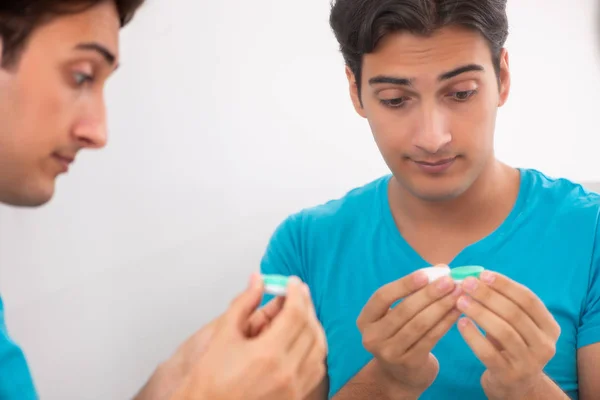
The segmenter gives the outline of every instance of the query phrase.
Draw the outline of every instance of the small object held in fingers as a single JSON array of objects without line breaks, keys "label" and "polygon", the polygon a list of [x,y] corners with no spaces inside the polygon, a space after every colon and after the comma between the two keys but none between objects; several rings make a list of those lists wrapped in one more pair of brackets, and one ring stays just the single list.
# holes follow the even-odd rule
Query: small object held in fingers
[{"label": "small object held in fingers", "polygon": [[264,285],[264,289],[265,293],[270,294],[276,296],[285,296],[287,293],[287,288],[289,281],[289,277],[281,275],[270,275],[266,274],[262,276]]},{"label": "small object held in fingers", "polygon": [[484,271],[484,268],[480,266],[464,266],[452,268],[440,267],[435,266],[419,269],[427,275],[430,283],[439,279],[443,277],[448,276],[453,279],[454,283],[462,283],[462,281],[468,277],[472,277],[479,278],[480,274]]},{"label": "small object held in fingers", "polygon": [[484,268],[480,266],[461,266],[463,267],[458,267],[450,269],[450,276],[454,281],[456,283],[462,283],[463,280],[469,277],[479,278],[480,274],[484,271]]}]

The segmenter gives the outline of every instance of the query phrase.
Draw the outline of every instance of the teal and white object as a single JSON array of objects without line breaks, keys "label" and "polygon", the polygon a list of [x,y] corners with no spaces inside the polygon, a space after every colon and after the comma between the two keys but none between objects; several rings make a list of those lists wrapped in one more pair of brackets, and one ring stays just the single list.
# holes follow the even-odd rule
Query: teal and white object
[{"label": "teal and white object", "polygon": [[264,285],[264,289],[265,293],[270,294],[276,296],[285,296],[287,292],[287,288],[289,280],[289,277],[282,275],[262,275]]},{"label": "teal and white object", "polygon": [[441,267],[432,267],[422,268],[420,271],[424,272],[427,276],[430,283],[439,279],[443,277],[448,276],[453,279],[454,283],[460,283],[468,277],[472,277],[479,278],[480,274],[484,271],[484,268],[480,266],[464,266],[456,267],[451,269],[446,267]]},{"label": "teal and white object", "polygon": [[435,266],[433,267],[429,267],[420,269],[420,271],[425,273],[427,275],[429,283],[431,283],[443,277],[451,275],[450,274],[450,268],[446,267],[439,266]]},{"label": "teal and white object", "polygon": [[465,279],[469,277],[479,278],[480,274],[484,271],[484,268],[480,266],[471,266],[463,266],[450,269],[450,276],[454,281],[456,283],[461,283]]}]

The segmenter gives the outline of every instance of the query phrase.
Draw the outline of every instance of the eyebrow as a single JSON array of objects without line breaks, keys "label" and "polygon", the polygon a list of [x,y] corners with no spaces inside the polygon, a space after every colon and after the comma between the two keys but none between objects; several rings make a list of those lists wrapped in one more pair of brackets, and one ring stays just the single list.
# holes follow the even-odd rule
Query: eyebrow
[{"label": "eyebrow", "polygon": [[459,75],[467,72],[478,71],[482,72],[484,70],[483,66],[476,64],[467,64],[469,65],[462,66],[450,71],[444,73],[439,76],[438,80],[441,81],[448,80]]},{"label": "eyebrow", "polygon": [[94,51],[100,54],[106,61],[111,66],[115,64],[116,60],[116,56],[109,50],[104,46],[97,43],[92,42],[90,43],[83,43],[79,44],[74,48],[77,50],[90,51]]},{"label": "eyebrow", "polygon": [[[386,84],[384,83],[392,84],[400,86],[412,86],[414,79],[402,77],[380,75],[369,79],[369,85],[380,84]],[[483,66],[476,64],[469,64],[453,69],[438,76],[438,81],[445,81],[462,74],[467,72],[478,71],[484,71]]]}]

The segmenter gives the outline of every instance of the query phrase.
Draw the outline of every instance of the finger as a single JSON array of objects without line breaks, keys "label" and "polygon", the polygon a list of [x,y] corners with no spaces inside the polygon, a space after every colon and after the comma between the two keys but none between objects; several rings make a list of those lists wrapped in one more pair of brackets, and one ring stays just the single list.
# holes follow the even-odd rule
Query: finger
[{"label": "finger", "polygon": [[491,371],[495,371],[502,370],[508,367],[508,362],[501,354],[482,334],[472,321],[467,318],[461,318],[458,323],[458,328],[461,335],[465,341],[472,350],[477,358]]},{"label": "finger", "polygon": [[560,336],[560,327],[550,312],[544,304],[531,290],[501,274],[490,271],[483,271],[480,277],[480,280],[496,291],[500,293],[518,305],[529,315],[532,320],[540,329],[548,334],[555,340]]},{"label": "finger", "polygon": [[[438,333],[440,323],[445,320],[450,312],[455,309],[456,302],[461,293],[460,287],[456,287],[452,293],[433,303],[423,309],[403,326],[389,341],[392,342],[394,347],[400,354],[404,354],[410,348],[418,342],[425,338],[428,333],[434,329],[438,328],[434,333]],[[432,341],[436,337],[431,337]],[[454,322],[459,318],[457,316]]]},{"label": "finger", "polygon": [[[449,277],[444,277],[432,283],[406,298],[393,309],[389,311],[387,315],[364,329],[366,334],[368,330],[376,331],[379,340],[385,340],[393,337],[402,330],[405,325],[417,315],[435,302],[452,292],[457,287]],[[437,314],[438,318],[437,321],[451,309],[455,306],[455,302],[458,296],[439,305],[444,309]],[[426,314],[416,322],[420,324],[430,324],[429,328],[433,326],[436,321],[434,316],[428,320],[422,319],[428,317]],[[418,334],[422,335],[426,332],[421,325],[416,325],[415,329],[419,330]]]},{"label": "finger", "polygon": [[406,352],[405,357],[410,358],[422,355],[426,355],[430,353],[442,337],[449,331],[459,318],[462,312],[454,309],[449,312],[431,329],[423,336],[410,348]]},{"label": "finger", "polygon": [[262,298],[262,281],[257,274],[252,274],[248,288],[235,299],[232,302],[229,308],[224,315],[223,322],[227,324],[235,324],[239,329],[239,331],[244,332],[244,329],[247,325],[249,317],[257,308]]},{"label": "finger", "polygon": [[467,296],[461,296],[458,301],[457,308],[478,325],[486,332],[493,336],[504,349],[511,360],[518,361],[525,355],[529,354],[529,350],[522,337],[518,334],[516,330],[500,317],[477,302],[471,299]]},{"label": "finger", "polygon": [[528,346],[533,347],[544,340],[544,336],[541,330],[533,321],[527,312],[514,302],[490,287],[473,278],[467,278],[462,284],[462,289],[478,302],[503,319],[518,332]]},{"label": "finger", "polygon": [[311,313],[310,309],[311,305],[307,287],[297,277],[291,277],[288,285],[286,297],[282,309],[277,317],[272,323],[270,329],[261,336],[266,342],[271,343],[282,351],[287,351],[292,345],[308,323]]},{"label": "finger", "polygon": [[357,320],[359,329],[366,324],[374,322],[383,317],[388,311],[394,302],[407,296],[422,288],[428,284],[428,279],[425,273],[421,271],[417,271],[398,280],[387,284],[378,289],[371,297],[362,310]]},{"label": "finger", "polygon": [[323,379],[326,373],[326,354],[323,348],[319,346],[314,346],[310,353],[306,358],[299,368],[299,384],[305,394],[311,393]]},{"label": "finger", "polygon": [[293,344],[287,355],[288,361],[291,366],[297,371],[307,358],[317,343],[317,339],[316,335],[308,325],[301,333]]},{"label": "finger", "polygon": [[247,332],[250,337],[254,337],[258,335],[266,328],[282,309],[285,297],[277,296],[266,304],[265,306],[260,308],[254,312],[250,318]]}]

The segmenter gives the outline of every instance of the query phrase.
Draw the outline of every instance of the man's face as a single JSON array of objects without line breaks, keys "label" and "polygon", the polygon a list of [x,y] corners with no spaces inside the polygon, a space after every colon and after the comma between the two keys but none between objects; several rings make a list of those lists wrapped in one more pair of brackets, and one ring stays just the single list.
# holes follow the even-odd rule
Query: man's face
[{"label": "man's face", "polygon": [[407,33],[397,33],[386,36],[372,53],[365,55],[363,62],[361,93],[361,105],[353,74],[347,69],[352,99],[357,112],[368,120],[376,142],[388,166],[400,184],[416,197],[430,201],[439,201],[455,198],[467,190],[493,158],[493,138],[497,108],[506,102],[510,85],[507,54],[503,51],[499,86],[488,44],[479,33],[453,27],[441,29],[428,38]]},{"label": "man's face", "polygon": [[118,54],[118,37],[120,26],[117,10],[113,1],[107,1],[82,13],[57,17],[34,31],[18,63],[6,69],[0,69],[0,202],[20,206],[35,206],[43,204],[50,200],[54,192],[55,180],[59,174],[66,172],[79,150],[86,148],[102,148],[107,141],[103,89],[106,80],[116,67]]}]

